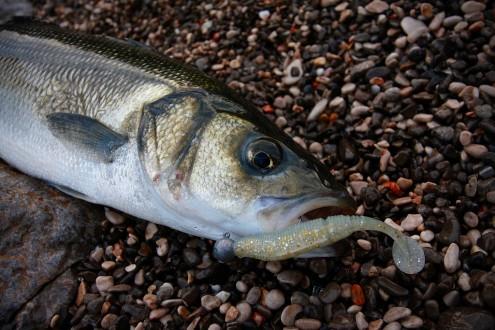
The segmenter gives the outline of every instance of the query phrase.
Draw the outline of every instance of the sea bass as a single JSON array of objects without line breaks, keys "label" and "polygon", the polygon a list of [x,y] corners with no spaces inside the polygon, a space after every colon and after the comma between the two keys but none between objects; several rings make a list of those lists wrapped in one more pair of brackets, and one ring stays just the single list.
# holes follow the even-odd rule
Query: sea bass
[{"label": "sea bass", "polygon": [[114,208],[135,216],[194,235],[218,240],[228,232],[233,239],[283,229],[320,210],[327,214],[349,213],[353,208],[353,201],[345,190],[319,161],[295,143],[268,120],[252,105],[223,84],[195,69],[168,58],[145,46],[131,42],[63,30],[54,25],[23,19],[15,19],[0,27],[0,157],[23,172],[46,181],[72,196]]}]

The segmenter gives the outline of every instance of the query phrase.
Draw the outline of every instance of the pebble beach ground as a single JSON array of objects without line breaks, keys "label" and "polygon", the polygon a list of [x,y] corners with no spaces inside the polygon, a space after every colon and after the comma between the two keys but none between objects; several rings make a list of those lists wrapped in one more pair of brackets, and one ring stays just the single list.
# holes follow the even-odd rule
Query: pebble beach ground
[{"label": "pebble beach ground", "polygon": [[281,262],[262,262],[246,259],[222,265],[211,257],[212,242],[109,211],[103,220],[101,243],[77,268],[80,284],[66,324],[56,315],[52,320],[53,327],[81,329],[162,329],[282,329],[495,329],[495,110],[495,9],[490,1],[346,1],[332,0],[285,2],[281,1],[114,1],[84,1],[34,1],[35,17],[72,29],[141,41],[172,57],[195,66],[225,82],[258,106],[275,124],[325,162],[340,181],[346,184],[359,204],[358,213],[382,219],[420,241],[428,260],[425,268],[419,275],[406,275],[397,270],[392,261],[390,239],[372,232],[358,232],[348,239],[349,251],[340,258],[295,259]]}]

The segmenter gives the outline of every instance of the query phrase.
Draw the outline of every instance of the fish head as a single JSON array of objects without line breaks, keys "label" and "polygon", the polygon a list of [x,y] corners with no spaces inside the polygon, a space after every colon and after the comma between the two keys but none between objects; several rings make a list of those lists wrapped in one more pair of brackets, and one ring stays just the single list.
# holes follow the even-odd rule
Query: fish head
[{"label": "fish head", "polygon": [[[354,213],[354,202],[344,187],[338,183],[327,168],[318,160],[302,148],[254,109],[246,110],[247,105],[242,105],[217,95],[202,94],[197,97],[198,106],[205,112],[194,121],[197,125],[190,134],[187,151],[181,164],[172,165],[173,173],[167,177],[176,179],[177,169],[181,167],[180,182],[177,186],[176,202],[184,216],[197,219],[199,225],[204,227],[204,236],[217,239],[219,234],[229,232],[234,238],[282,229],[303,219],[336,214]],[[174,188],[169,183],[161,192],[163,197],[167,194],[174,196]],[[208,235],[208,228],[215,228],[216,234]]]}]

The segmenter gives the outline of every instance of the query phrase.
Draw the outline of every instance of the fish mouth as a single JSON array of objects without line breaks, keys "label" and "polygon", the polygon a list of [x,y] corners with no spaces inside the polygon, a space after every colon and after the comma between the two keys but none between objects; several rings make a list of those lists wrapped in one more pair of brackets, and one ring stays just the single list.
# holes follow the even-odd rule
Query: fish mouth
[{"label": "fish mouth", "polygon": [[265,206],[258,213],[258,219],[261,223],[262,228],[267,231],[279,230],[300,222],[335,215],[349,215],[355,213],[355,201],[344,191],[335,192],[323,191],[288,198],[272,197],[262,197],[258,200],[260,204]]}]

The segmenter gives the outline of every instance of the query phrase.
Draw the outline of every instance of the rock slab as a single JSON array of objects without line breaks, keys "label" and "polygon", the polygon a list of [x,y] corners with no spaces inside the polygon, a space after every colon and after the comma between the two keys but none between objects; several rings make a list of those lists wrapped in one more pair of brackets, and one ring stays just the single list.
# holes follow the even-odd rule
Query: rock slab
[{"label": "rock slab", "polygon": [[37,326],[48,328],[51,317],[58,313],[63,318],[77,288],[77,280],[72,273],[70,267],[88,255],[90,249],[95,246],[98,235],[99,221],[103,216],[101,208],[67,196],[50,187],[43,182],[20,173],[0,162],[0,323],[7,329],[29,329]]}]

